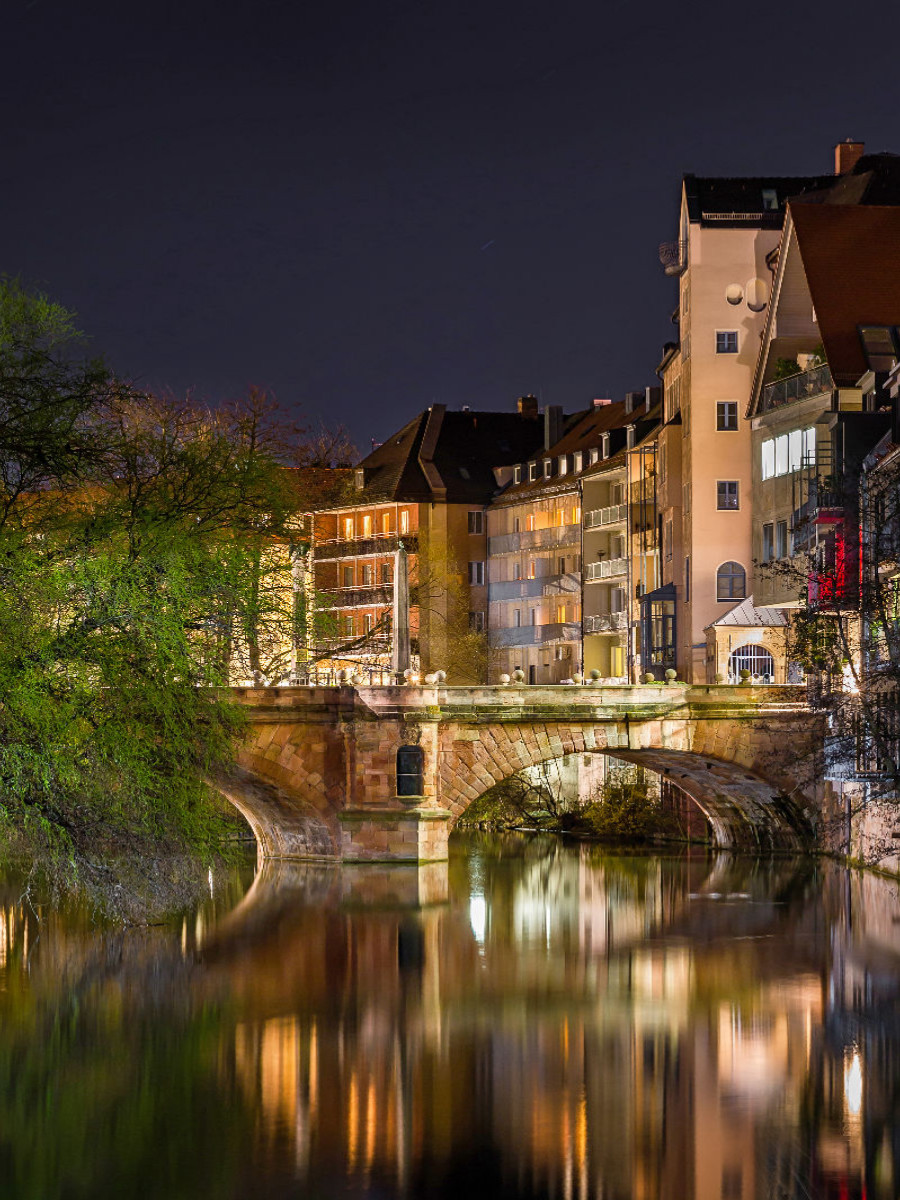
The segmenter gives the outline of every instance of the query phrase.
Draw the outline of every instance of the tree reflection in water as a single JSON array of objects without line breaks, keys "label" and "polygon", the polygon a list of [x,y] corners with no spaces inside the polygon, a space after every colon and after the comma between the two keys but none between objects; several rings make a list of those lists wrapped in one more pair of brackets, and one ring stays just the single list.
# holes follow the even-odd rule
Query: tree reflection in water
[{"label": "tree reflection in water", "polygon": [[227,916],[211,904],[175,927],[136,934],[98,930],[75,910],[48,912],[41,927],[8,896],[1,927],[0,1174],[4,1195],[41,1197],[422,1195],[603,1197],[607,1200],[747,1200],[783,1197],[893,1197],[897,1194],[900,941],[897,884],[806,860],[760,860],[700,854],[666,858],[617,854],[552,840],[472,836],[458,842],[451,863],[420,868],[269,864]]}]

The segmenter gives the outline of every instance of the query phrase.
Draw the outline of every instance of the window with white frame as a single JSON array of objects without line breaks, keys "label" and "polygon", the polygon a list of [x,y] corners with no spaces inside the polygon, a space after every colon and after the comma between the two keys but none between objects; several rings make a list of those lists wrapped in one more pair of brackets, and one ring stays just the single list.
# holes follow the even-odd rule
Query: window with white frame
[{"label": "window with white frame", "polygon": [[543,475],[545,479],[551,478],[552,472],[552,459],[545,459],[543,463]]},{"label": "window with white frame", "polygon": [[718,401],[716,407],[716,427],[717,431],[738,431],[738,403],[735,401]]},{"label": "window with white frame", "polygon": [[738,331],[734,330],[720,330],[716,332],[716,354],[734,354],[738,353]]},{"label": "window with white frame", "polygon": [[775,438],[775,476],[781,476],[787,474],[789,469],[789,436],[786,433]]},{"label": "window with white frame", "polygon": [[734,480],[719,480],[717,483],[717,509],[722,511],[739,509],[739,482]]},{"label": "window with white frame", "polygon": [[528,464],[528,473],[529,481],[535,481],[538,476],[538,465],[535,461]]},{"label": "window with white frame", "polygon": [[775,476],[775,444],[774,439],[769,439],[763,440],[761,448],[761,476],[764,481]]},{"label": "window with white frame", "polygon": [[584,456],[582,451],[576,451],[573,455],[573,471],[577,473],[581,472],[583,468]]},{"label": "window with white frame", "polygon": [[814,426],[793,431],[766,439],[761,444],[761,476],[763,480],[785,475],[816,464],[816,435]]},{"label": "window with white frame", "polygon": [[484,515],[482,511],[478,510],[470,510],[468,513],[468,534],[483,534],[483,525]]},{"label": "window with white frame", "polygon": [[560,455],[558,458],[558,474],[561,476],[565,476],[568,472],[568,460],[567,455]]},{"label": "window with white frame", "polygon": [[514,483],[519,484],[522,480],[522,469],[521,465],[515,465],[513,475]]}]

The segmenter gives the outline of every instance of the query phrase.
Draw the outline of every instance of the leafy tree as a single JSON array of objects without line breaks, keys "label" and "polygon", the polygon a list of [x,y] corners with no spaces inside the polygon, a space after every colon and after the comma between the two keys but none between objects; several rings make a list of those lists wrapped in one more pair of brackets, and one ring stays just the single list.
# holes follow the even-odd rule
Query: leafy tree
[{"label": "leafy tree", "polygon": [[124,849],[155,858],[185,849],[208,856],[222,851],[227,830],[221,803],[207,781],[216,768],[231,760],[242,726],[241,712],[220,688],[291,640],[295,613],[280,561],[296,533],[298,513],[311,504],[285,460],[302,438],[281,420],[264,392],[212,411],[187,400],[147,395],[115,379],[101,361],[85,358],[70,313],[8,281],[0,286],[0,814],[8,841],[49,857],[86,883],[107,886],[106,857]]}]

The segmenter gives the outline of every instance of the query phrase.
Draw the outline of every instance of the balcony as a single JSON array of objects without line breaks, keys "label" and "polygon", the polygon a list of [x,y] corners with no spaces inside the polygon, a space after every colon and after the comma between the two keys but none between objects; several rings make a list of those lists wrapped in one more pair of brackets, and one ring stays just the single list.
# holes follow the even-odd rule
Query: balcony
[{"label": "balcony", "polygon": [[590,563],[587,565],[584,577],[586,582],[593,582],[625,576],[627,572],[627,559],[622,557]]},{"label": "balcony", "polygon": [[578,624],[567,622],[533,626],[529,625],[519,627],[495,629],[489,631],[489,642],[492,648],[512,648],[533,646],[553,642],[578,642],[580,638],[580,628]]},{"label": "balcony", "polygon": [[594,529],[616,524],[623,523],[627,520],[628,506],[624,504],[620,504],[589,511],[585,515],[584,525],[586,530]]},{"label": "balcony", "polygon": [[334,539],[318,544],[314,548],[314,557],[316,561],[321,561],[341,558],[386,555],[396,552],[401,540],[408,553],[416,553],[418,549],[418,539],[416,534],[377,534],[367,538],[341,539]]},{"label": "balcony", "polygon": [[762,392],[761,412],[772,411],[787,405],[821,395],[830,395],[834,386],[831,373],[827,364],[822,364],[811,369],[765,385]]},{"label": "balcony", "polygon": [[626,611],[617,611],[606,614],[586,616],[583,622],[583,629],[585,634],[607,633],[616,633],[628,629],[628,619]]},{"label": "balcony", "polygon": [[687,240],[679,240],[673,242],[661,243],[659,247],[659,260],[667,276],[680,276],[687,267]]},{"label": "balcony", "polygon": [[566,573],[530,579],[506,581],[489,584],[489,602],[496,602],[559,595],[570,593],[574,594],[579,591],[579,577],[573,573]]},{"label": "balcony", "polygon": [[489,538],[489,556],[530,550],[551,549],[558,547],[576,546],[580,544],[581,524],[562,526],[553,526],[538,530],[528,530],[501,535]]},{"label": "balcony", "polygon": [[393,589],[392,585],[362,586],[341,588],[334,592],[333,608],[349,608],[363,606],[390,606],[393,602]]}]

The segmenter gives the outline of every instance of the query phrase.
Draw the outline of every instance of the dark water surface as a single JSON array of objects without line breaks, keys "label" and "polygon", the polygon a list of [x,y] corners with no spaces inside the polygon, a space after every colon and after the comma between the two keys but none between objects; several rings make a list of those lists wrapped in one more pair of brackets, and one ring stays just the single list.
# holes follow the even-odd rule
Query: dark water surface
[{"label": "dark water surface", "polygon": [[174,925],[141,930],[105,930],[76,908],[31,910],[11,876],[0,892],[0,1195],[5,1200],[147,1198],[522,1197],[670,1200],[880,1200],[900,1195],[900,905],[897,884],[807,860],[762,861],[711,855],[656,857],[616,854],[579,844],[473,835],[454,839],[449,868],[276,866],[253,878],[253,866],[211,880],[211,899]]}]

